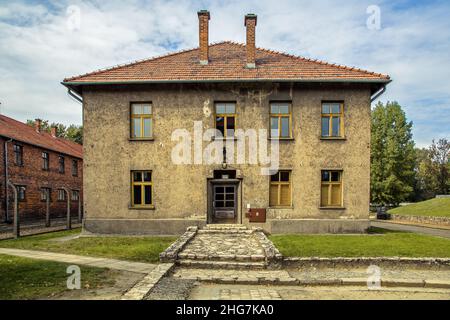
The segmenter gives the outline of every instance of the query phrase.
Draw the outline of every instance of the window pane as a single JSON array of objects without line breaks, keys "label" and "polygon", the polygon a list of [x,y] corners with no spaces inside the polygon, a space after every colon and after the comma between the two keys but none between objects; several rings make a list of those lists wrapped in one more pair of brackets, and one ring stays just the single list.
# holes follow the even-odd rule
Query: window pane
[{"label": "window pane", "polygon": [[134,172],[133,175],[133,180],[136,182],[138,182],[142,181],[142,173],[140,172]]},{"label": "window pane", "polygon": [[227,207],[231,207],[229,208],[234,207],[234,201],[226,201],[225,206]]},{"label": "window pane", "polygon": [[325,114],[329,114],[330,112],[330,105],[328,104],[322,104],[322,113]]},{"label": "window pane", "polygon": [[142,109],[143,114],[151,114],[152,112],[152,110],[151,105],[144,105],[143,104]]},{"label": "window pane", "polygon": [[271,181],[274,182],[278,182],[280,178],[280,173],[278,172],[275,174],[271,175]]},{"label": "window pane", "polygon": [[224,133],[224,118],[222,117],[216,117],[216,128],[222,135],[222,137],[225,136]]},{"label": "window pane", "polygon": [[141,119],[139,118],[134,118],[133,121],[133,131],[132,133],[133,137],[141,137]]},{"label": "window pane", "polygon": [[336,104],[332,104],[331,107],[331,113],[337,114],[341,112],[340,111],[341,105],[337,103]]},{"label": "window pane", "polygon": [[334,206],[341,206],[341,186],[340,184],[338,185],[332,185],[331,190],[331,205]]},{"label": "window pane", "polygon": [[151,128],[152,120],[148,118],[144,118],[144,129],[143,136],[146,137],[151,137]]},{"label": "window pane", "polygon": [[223,187],[216,187],[215,192],[218,193],[224,193],[225,188]]},{"label": "window pane", "polygon": [[336,171],[332,171],[331,174],[331,181],[338,182],[336,181],[340,181],[340,172]]},{"label": "window pane", "polygon": [[235,112],[235,104],[229,103],[231,104],[226,104],[225,108],[225,112],[228,114],[234,114]]},{"label": "window pane", "polygon": [[329,118],[327,117],[322,117],[322,136],[329,136]]},{"label": "window pane", "polygon": [[235,118],[233,117],[227,117],[227,136],[230,137],[234,136],[235,126]]},{"label": "window pane", "polygon": [[340,117],[332,117],[332,136],[339,136],[340,134]]},{"label": "window pane", "polygon": [[290,136],[289,123],[289,118],[287,117],[282,117],[281,120],[281,137],[288,137]]},{"label": "window pane", "polygon": [[269,199],[269,204],[270,206],[274,206],[278,205],[278,186],[276,185],[272,185],[270,186]]},{"label": "window pane", "polygon": [[271,136],[274,137],[278,137],[279,133],[278,127],[279,119],[278,117],[271,117]]},{"label": "window pane", "polygon": [[326,185],[322,185],[321,190],[321,206],[328,206],[328,192],[329,188],[327,184]]},{"label": "window pane", "polygon": [[322,171],[322,181],[329,181],[330,179],[330,172],[328,171]]},{"label": "window pane", "polygon": [[290,186],[288,185],[281,185],[280,196],[280,205],[285,206],[290,206],[291,204],[290,190]]},{"label": "window pane", "polygon": [[279,106],[275,104],[271,104],[271,110],[270,112],[274,114],[278,114],[279,112]]},{"label": "window pane", "polygon": [[142,106],[143,105],[137,104],[133,104],[132,107],[132,113],[135,114],[142,114],[143,109]]},{"label": "window pane", "polygon": [[279,106],[279,113],[282,114],[289,114],[289,105],[287,104],[283,104]]},{"label": "window pane", "polygon": [[225,104],[216,104],[216,114],[223,114],[227,111],[226,110]]},{"label": "window pane", "polygon": [[226,194],[226,200],[234,200],[234,193],[229,193],[231,194]]},{"label": "window pane", "polygon": [[281,171],[280,174],[280,181],[284,182],[288,182],[289,180],[289,175],[290,177],[289,171]]},{"label": "window pane", "polygon": [[226,193],[233,193],[234,195],[234,187],[226,187]]},{"label": "window pane", "polygon": [[145,191],[144,200],[146,205],[150,205],[152,203],[151,186],[145,186],[145,190],[143,191]]},{"label": "window pane", "polygon": [[216,192],[215,196],[215,200],[225,200],[225,198],[224,194],[217,194]]},{"label": "window pane", "polygon": [[143,181],[150,182],[151,180],[151,172],[149,171],[145,171],[143,174]]},{"label": "window pane", "polygon": [[215,201],[215,207],[218,208],[223,208],[225,203],[224,201]]},{"label": "window pane", "polygon": [[133,204],[138,205],[142,204],[141,195],[142,195],[141,193],[142,191],[141,186],[133,186],[134,194]]}]

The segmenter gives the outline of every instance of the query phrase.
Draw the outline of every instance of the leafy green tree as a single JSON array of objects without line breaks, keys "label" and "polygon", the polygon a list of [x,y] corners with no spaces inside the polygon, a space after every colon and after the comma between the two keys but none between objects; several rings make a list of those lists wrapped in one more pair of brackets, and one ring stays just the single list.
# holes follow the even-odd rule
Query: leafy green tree
[{"label": "leafy green tree", "polygon": [[[52,127],[56,127],[56,136],[58,137],[67,139],[75,142],[82,145],[83,137],[83,126],[71,125],[67,127],[63,124],[54,122],[50,124],[48,120],[41,120],[41,130],[50,133]],[[27,125],[35,127],[35,120],[27,120]]]},{"label": "leafy green tree", "polygon": [[415,172],[415,152],[414,143],[412,139],[412,122],[407,122],[406,116],[400,105],[396,102],[387,102],[385,106],[383,103],[379,102],[375,107],[372,113],[371,152],[371,201],[378,204],[391,204],[396,205],[405,200],[411,195],[413,191]]}]

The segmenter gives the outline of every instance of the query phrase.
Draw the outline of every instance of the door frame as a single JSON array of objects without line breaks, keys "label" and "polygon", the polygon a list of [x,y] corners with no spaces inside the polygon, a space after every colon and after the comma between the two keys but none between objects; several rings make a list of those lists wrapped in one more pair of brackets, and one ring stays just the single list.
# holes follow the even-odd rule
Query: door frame
[{"label": "door frame", "polygon": [[242,193],[241,186],[241,179],[214,179],[208,178],[207,181],[207,224],[215,223],[213,221],[214,208],[213,207],[213,186],[222,185],[235,185],[236,189],[236,205],[235,203],[236,209],[235,220],[232,224],[242,224],[242,205],[241,198],[242,200],[241,193]]}]

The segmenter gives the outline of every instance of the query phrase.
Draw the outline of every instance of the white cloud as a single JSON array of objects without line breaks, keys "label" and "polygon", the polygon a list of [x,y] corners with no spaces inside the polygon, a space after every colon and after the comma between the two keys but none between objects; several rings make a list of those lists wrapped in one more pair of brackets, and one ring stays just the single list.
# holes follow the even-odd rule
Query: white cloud
[{"label": "white cloud", "polygon": [[[352,0],[344,3],[334,1],[255,0],[251,1],[212,1],[205,7],[211,11],[210,32],[211,41],[231,40],[245,42],[244,15],[250,12],[258,14],[257,45],[291,53],[390,74],[394,81],[381,100],[397,100],[405,107],[408,117],[415,122],[414,135],[419,145],[429,144],[432,137],[450,136],[450,116],[448,110],[450,103],[450,62],[447,56],[450,51],[450,21],[446,13],[450,7],[449,3],[436,1],[430,5],[419,5],[403,1],[395,6],[387,1],[378,1],[381,11],[381,30],[368,30],[366,26],[366,9],[373,2]],[[196,1],[135,1],[126,2],[118,1],[53,1],[40,3],[6,2],[0,6],[0,77],[2,85],[0,89],[1,112],[21,120],[38,117],[69,123],[81,123],[81,106],[69,98],[59,82],[66,77],[117,64],[161,54],[173,49],[196,47],[198,39],[198,23],[196,11],[202,9]],[[66,10],[69,5],[79,6],[81,14],[80,28],[72,32],[67,26],[68,17]]]}]

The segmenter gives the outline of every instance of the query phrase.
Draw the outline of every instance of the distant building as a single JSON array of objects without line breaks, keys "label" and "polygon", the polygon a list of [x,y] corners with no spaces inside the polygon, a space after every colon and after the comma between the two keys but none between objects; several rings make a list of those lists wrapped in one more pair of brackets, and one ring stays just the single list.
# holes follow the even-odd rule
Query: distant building
[{"label": "distant building", "polygon": [[50,217],[64,216],[66,212],[66,194],[62,188],[66,188],[70,191],[71,209],[72,214],[77,215],[79,200],[82,196],[82,179],[83,173],[82,146],[69,140],[56,137],[56,132],[54,128],[50,134],[41,130],[41,123],[38,119],[34,128],[28,125],[5,116],[0,115],[0,215],[2,221],[13,219],[13,207],[14,199],[12,189],[7,187],[7,179],[17,186],[20,218],[28,219],[45,217],[46,207],[46,195],[48,190],[50,197]]}]

